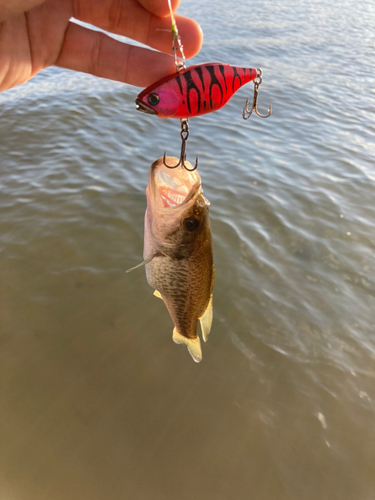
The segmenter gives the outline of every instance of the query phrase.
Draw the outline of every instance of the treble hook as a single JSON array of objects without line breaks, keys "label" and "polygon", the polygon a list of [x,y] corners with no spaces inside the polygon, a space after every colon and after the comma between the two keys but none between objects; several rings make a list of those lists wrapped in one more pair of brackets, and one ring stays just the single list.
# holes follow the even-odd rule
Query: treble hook
[{"label": "treble hook", "polygon": [[257,71],[257,75],[258,81],[254,80],[254,93],[252,107],[250,111],[249,112],[248,106],[249,100],[247,97],[246,103],[243,110],[243,114],[242,115],[245,120],[249,118],[254,111],[256,113],[255,114],[261,118],[268,118],[271,114],[272,110],[272,106],[270,105],[269,107],[268,114],[264,116],[259,113],[257,109],[257,103],[259,90],[259,86],[262,82],[262,71],[263,70],[259,69]]},{"label": "treble hook", "polygon": [[171,166],[166,163],[166,152],[164,152],[163,161],[164,165],[168,168],[172,169],[176,168],[181,165],[188,171],[194,171],[198,166],[198,156],[196,157],[195,166],[191,169],[187,167],[185,163],[186,161],[186,144],[189,134],[188,119],[184,118],[186,119],[181,119],[181,133],[180,133],[182,141],[181,149],[180,158],[179,162],[175,165]]},{"label": "treble hook", "polygon": [[[178,73],[186,68],[185,63],[186,61],[183,49],[183,47],[174,16],[171,4],[171,0],[168,0],[169,7],[171,19],[172,43],[172,49],[174,53],[174,58],[176,70],[177,74]],[[191,169],[186,166],[186,143],[189,136],[188,118],[180,119],[181,127],[181,132],[180,134],[182,142],[179,162],[175,165],[171,166],[166,163],[166,151],[164,152],[163,161],[164,165],[168,168],[172,169],[176,168],[181,165],[184,168],[189,171],[193,171],[197,168],[198,164],[198,157],[196,157],[195,166]],[[177,51],[181,53],[182,62],[179,61],[177,55]]]}]

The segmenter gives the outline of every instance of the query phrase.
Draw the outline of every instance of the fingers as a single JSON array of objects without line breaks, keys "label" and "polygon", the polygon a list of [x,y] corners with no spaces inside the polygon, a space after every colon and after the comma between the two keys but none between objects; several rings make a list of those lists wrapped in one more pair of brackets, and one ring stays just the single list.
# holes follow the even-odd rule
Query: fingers
[{"label": "fingers", "polygon": [[122,43],[102,33],[88,29],[74,23],[69,23],[60,54],[55,64],[61,67],[91,74],[95,76],[111,79],[137,86],[146,87],[158,79],[175,71],[174,60],[170,55]]},{"label": "fingers", "polygon": [[9,1],[0,1],[0,23],[7,18],[23,12],[28,10],[43,2],[45,0],[15,0]]},{"label": "fingers", "polygon": [[[128,37],[167,53],[172,53],[171,44],[171,20],[170,20],[167,0],[141,0],[145,7],[136,0],[76,0],[73,4],[74,8],[73,15],[76,19],[92,24],[104,30]],[[176,15],[176,20],[186,56],[188,58],[192,57],[200,50],[203,38],[202,31],[196,22],[188,18]],[[175,6],[179,0],[174,0]],[[154,11],[160,15],[155,15]]]},{"label": "fingers", "polygon": [[[137,0],[145,9],[149,11],[156,16],[161,17],[170,17],[170,12],[168,4],[168,0]],[[180,2],[179,0],[171,0],[171,4],[173,12],[176,10]]]},{"label": "fingers", "polygon": [[[186,59],[196,55],[199,51],[202,45],[203,39],[203,34],[201,28],[195,21],[185,17],[176,15],[176,21],[183,46]],[[169,18],[153,18],[150,23],[147,35],[147,42],[142,42],[149,46],[173,55],[172,45],[171,22]]]}]

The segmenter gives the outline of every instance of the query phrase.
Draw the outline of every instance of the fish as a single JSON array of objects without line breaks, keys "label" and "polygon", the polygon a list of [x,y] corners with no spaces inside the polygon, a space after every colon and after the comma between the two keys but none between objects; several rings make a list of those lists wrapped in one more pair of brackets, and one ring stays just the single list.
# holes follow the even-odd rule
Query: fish
[{"label": "fish", "polygon": [[[198,362],[202,360],[201,344],[197,331],[198,319],[200,323],[203,341],[207,341],[211,328],[213,316],[212,301],[214,278],[214,269],[211,230],[208,212],[210,204],[203,194],[200,177],[197,171],[189,171],[182,166],[172,169],[164,165],[162,157],[151,165],[148,185],[146,189],[147,205],[144,224],[144,262],[129,271],[145,265],[147,282],[155,290],[154,294],[163,300],[174,324],[172,338],[175,343],[186,345],[194,361]],[[177,158],[167,156],[168,163],[176,162]],[[188,168],[193,168],[187,161]]]},{"label": "fish", "polygon": [[233,66],[223,63],[203,63],[188,68],[163,78],[146,88],[136,97],[136,107],[139,111],[157,116],[161,118],[188,118],[201,115],[215,111],[223,107],[240,87],[256,78],[258,74],[258,69]]}]

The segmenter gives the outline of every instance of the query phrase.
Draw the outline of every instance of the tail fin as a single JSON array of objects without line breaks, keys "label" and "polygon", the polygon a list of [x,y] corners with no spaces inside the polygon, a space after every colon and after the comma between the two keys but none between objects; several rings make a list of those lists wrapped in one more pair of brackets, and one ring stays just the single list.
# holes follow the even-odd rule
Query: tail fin
[{"label": "tail fin", "polygon": [[194,361],[198,363],[202,360],[202,353],[201,349],[200,340],[198,336],[194,339],[187,338],[182,335],[174,328],[172,337],[174,342],[178,344],[185,344]]}]

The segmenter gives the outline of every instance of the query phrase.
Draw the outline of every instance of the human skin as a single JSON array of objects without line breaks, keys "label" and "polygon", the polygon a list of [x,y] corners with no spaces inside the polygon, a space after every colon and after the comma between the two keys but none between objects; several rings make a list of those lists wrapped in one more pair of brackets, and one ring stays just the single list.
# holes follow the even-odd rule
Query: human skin
[{"label": "human skin", "polygon": [[[53,65],[127,83],[141,87],[145,87],[162,77],[175,71],[172,48],[171,23],[167,0],[0,0],[0,92],[26,82],[43,69]],[[198,24],[193,20],[176,14],[175,18],[183,44],[186,58],[192,57],[200,50],[203,38],[202,32]],[[133,39],[157,51],[120,42],[101,32],[93,30],[70,21],[72,17],[106,31]],[[175,11],[180,0],[172,0],[172,7]]]}]

